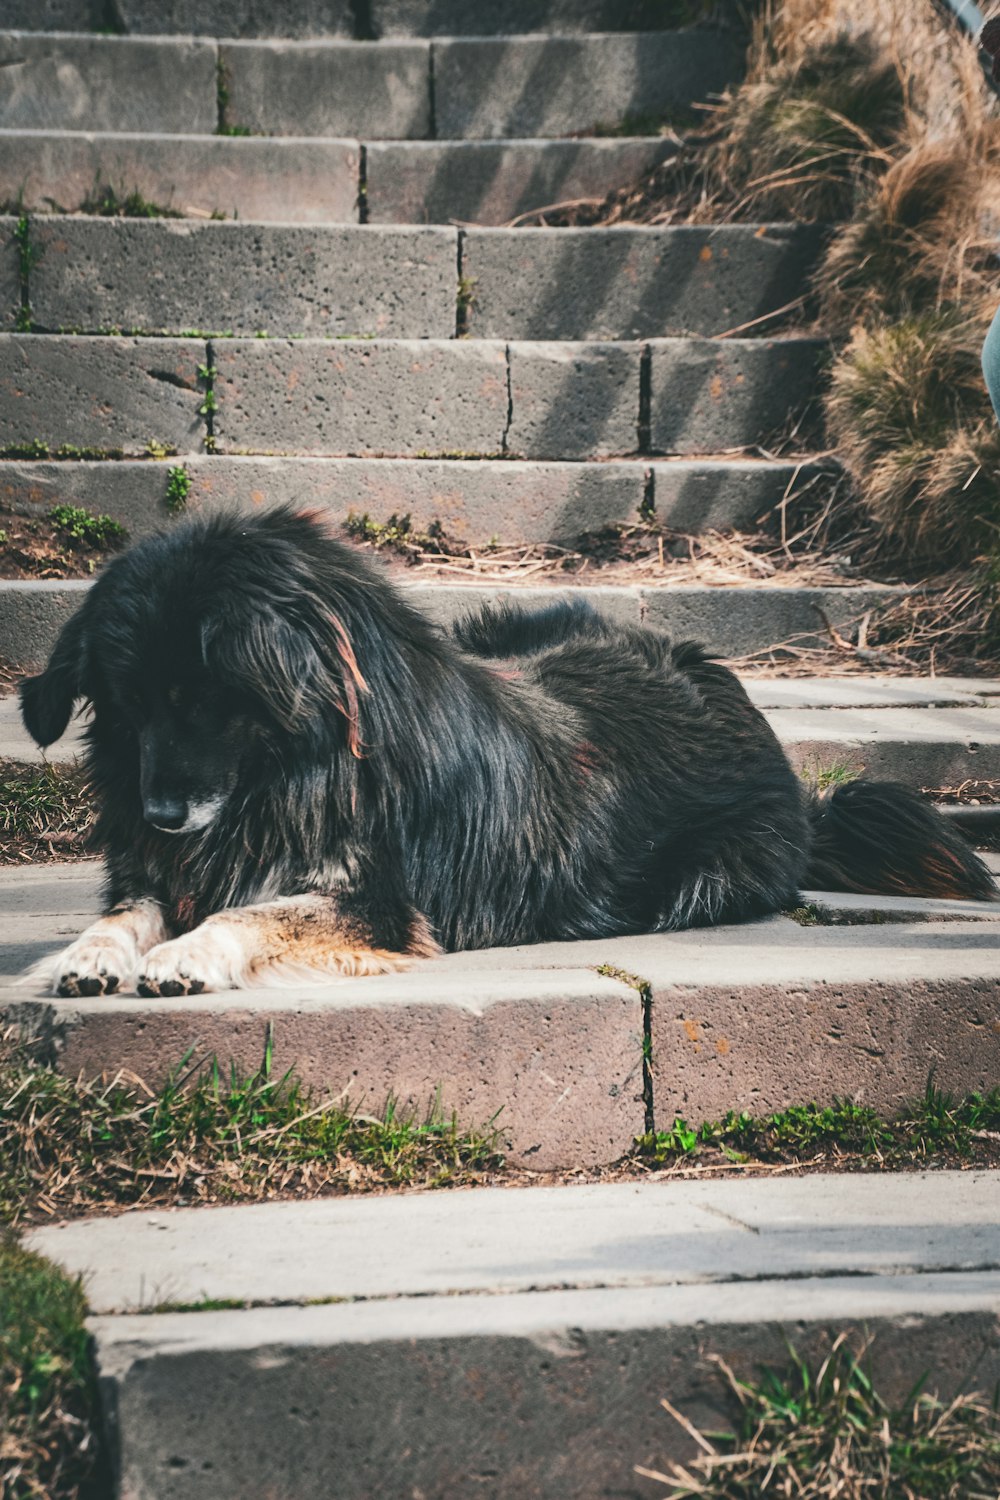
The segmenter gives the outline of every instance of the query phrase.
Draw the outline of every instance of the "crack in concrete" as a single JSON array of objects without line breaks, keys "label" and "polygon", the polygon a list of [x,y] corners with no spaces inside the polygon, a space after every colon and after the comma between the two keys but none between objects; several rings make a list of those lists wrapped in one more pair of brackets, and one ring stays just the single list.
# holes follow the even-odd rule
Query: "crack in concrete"
[{"label": "crack in concrete", "polygon": [[703,1203],[698,1206],[702,1211],[720,1219],[738,1229],[756,1235],[760,1234],[760,1228],[750,1224],[712,1205]]},{"label": "crack in concrete", "polygon": [[[204,1308],[195,1303],[164,1303],[106,1311],[91,1310],[98,1316],[129,1316],[156,1317],[180,1312],[187,1313],[229,1311],[237,1312],[271,1308],[302,1308],[333,1305],[353,1305],[425,1300],[437,1298],[541,1296],[555,1292],[608,1292],[647,1289],[816,1282],[844,1279],[876,1282],[885,1278],[986,1275],[1000,1273],[1000,1260],[973,1264],[922,1265],[903,1264],[872,1268],[832,1267],[745,1274],[734,1271],[721,1274],[695,1274],[674,1278],[651,1275],[627,1277],[620,1280],[598,1279],[544,1281],[508,1286],[474,1286],[448,1289],[434,1288],[365,1294],[359,1293],[311,1298],[280,1298],[270,1299],[206,1298]],[[240,1303],[221,1309],[212,1304],[222,1301]]]},{"label": "crack in concrete", "polygon": [[506,419],[501,441],[501,454],[505,457],[509,456],[509,437],[513,420],[513,395],[511,357],[511,348],[510,343],[505,343],[504,349],[505,354],[507,400],[507,408]]}]

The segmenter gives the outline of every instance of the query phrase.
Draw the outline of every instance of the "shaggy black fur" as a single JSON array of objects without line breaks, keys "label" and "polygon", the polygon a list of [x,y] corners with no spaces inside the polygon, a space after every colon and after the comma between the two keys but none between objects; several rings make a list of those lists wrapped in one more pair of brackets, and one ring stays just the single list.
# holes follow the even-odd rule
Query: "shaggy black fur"
[{"label": "shaggy black fur", "polygon": [[[316,514],[279,509],[258,515],[194,521],[134,547],[105,568],[58,642],[46,671],[22,686],[24,722],[40,745],[60,736],[79,697],[93,703],[87,755],[99,807],[96,842],[107,858],[109,905],[146,896],[161,903],[176,934],[222,909],[294,894],[332,891],[366,922],[377,946],[403,949],[414,914],[424,914],[441,945],[455,949],[672,929],[748,919],[794,904],[801,885],[975,896],[992,894],[989,875],[958,834],[902,789],[856,784],[817,802],[807,797],[769,726],[731,673],[693,644],[675,644],[655,630],[614,625],[577,602],[530,614],[517,609],[485,610],[447,635],[414,611],[371,559],[336,541]],[[206,826],[175,833],[202,808]]]}]

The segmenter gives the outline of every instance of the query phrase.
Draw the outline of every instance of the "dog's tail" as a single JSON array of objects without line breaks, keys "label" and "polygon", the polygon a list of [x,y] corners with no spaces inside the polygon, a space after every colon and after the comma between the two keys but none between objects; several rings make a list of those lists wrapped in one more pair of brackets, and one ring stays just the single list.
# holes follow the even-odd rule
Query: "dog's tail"
[{"label": "dog's tail", "polygon": [[813,832],[813,846],[805,883],[809,889],[906,896],[989,900],[998,894],[989,870],[952,822],[900,784],[857,781],[811,797],[810,816]]}]

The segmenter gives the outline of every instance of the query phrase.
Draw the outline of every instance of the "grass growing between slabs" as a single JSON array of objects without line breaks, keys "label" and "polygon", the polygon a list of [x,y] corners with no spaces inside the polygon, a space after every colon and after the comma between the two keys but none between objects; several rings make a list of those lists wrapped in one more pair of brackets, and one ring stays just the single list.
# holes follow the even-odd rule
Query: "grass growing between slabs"
[{"label": "grass growing between slabs", "polygon": [[87,839],[94,820],[93,804],[81,771],[47,764],[35,765],[0,761],[0,866],[80,857],[87,853]]},{"label": "grass growing between slabs", "polygon": [[678,1116],[668,1130],[651,1133],[637,1143],[640,1157],[657,1165],[683,1168],[728,1164],[732,1166],[777,1165],[825,1170],[861,1170],[910,1168],[933,1164],[947,1166],[1000,1166],[1000,1088],[957,1100],[930,1083],[921,1099],[912,1101],[890,1120],[870,1108],[841,1099],[826,1107],[811,1103],[762,1117],[731,1111],[721,1120],[692,1126]]},{"label": "grass growing between slabs", "polygon": [[0,1221],[16,1224],[127,1206],[229,1203],[397,1188],[426,1188],[479,1182],[502,1164],[493,1130],[465,1130],[437,1109],[422,1117],[399,1111],[391,1101],[379,1116],[367,1114],[314,1093],[289,1073],[274,1074],[268,1040],[260,1070],[246,1076],[222,1072],[212,1060],[185,1058],[167,1084],[157,1091],[125,1072],[97,1082],[68,1078],[35,1061],[10,1039],[0,1044]]},{"label": "grass growing between slabs", "polygon": [[762,1495],[811,1500],[995,1500],[1000,1490],[1000,1426],[995,1405],[980,1395],[960,1395],[945,1403],[919,1386],[897,1407],[880,1396],[865,1365],[866,1347],[855,1353],[848,1336],[841,1333],[824,1359],[806,1359],[789,1346],[788,1366],[781,1370],[765,1369],[756,1382],[740,1380],[720,1356],[710,1356],[739,1411],[732,1433],[701,1433],[665,1399],[662,1404],[670,1417],[681,1425],[696,1446],[695,1456],[685,1464],[672,1463],[666,1473],[637,1466],[636,1473],[665,1485],[664,1500],[701,1496],[716,1500],[757,1500]]}]

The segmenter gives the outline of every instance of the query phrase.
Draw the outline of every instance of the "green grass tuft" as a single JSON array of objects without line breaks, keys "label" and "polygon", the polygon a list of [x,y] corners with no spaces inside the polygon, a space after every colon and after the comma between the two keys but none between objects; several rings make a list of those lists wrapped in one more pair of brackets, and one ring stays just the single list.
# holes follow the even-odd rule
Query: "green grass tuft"
[{"label": "green grass tuft", "polygon": [[644,1136],[639,1140],[639,1152],[660,1164],[722,1153],[728,1160],[768,1162],[853,1157],[871,1163],[904,1165],[940,1154],[965,1159],[971,1154],[978,1133],[1000,1129],[1000,1088],[958,1101],[929,1083],[923,1096],[909,1104],[892,1120],[883,1119],[874,1109],[841,1099],[824,1108],[812,1102],[759,1118],[731,1111],[720,1121],[709,1121],[695,1127],[678,1117],[669,1129]]},{"label": "green grass tuft", "polygon": [[66,770],[50,764],[35,766],[0,761],[0,864],[57,856],[64,858],[86,853],[86,839],[93,821],[93,807],[89,792],[78,769]]},{"label": "green grass tuft", "polygon": [[0,1234],[0,1494],[7,1500],[75,1500],[80,1488],[93,1474],[96,1456],[96,1389],[85,1325],[86,1303],[80,1279],[70,1279],[51,1263],[19,1246],[11,1236]]},{"label": "green grass tuft", "polygon": [[806,1359],[789,1344],[789,1363],[785,1369],[764,1368],[756,1382],[740,1381],[722,1358],[713,1357],[739,1409],[738,1429],[731,1433],[699,1434],[667,1404],[667,1410],[698,1440],[699,1452],[684,1466],[673,1464],[668,1475],[640,1467],[635,1471],[669,1486],[668,1500],[699,1496],[714,1500],[757,1500],[761,1495],[787,1496],[802,1500],[863,1500],[995,1500],[1000,1490],[1000,1430],[996,1408],[980,1396],[962,1395],[947,1403],[916,1389],[901,1406],[893,1407],[879,1395],[863,1362],[867,1348],[855,1353],[846,1334],[839,1335],[824,1358]]},{"label": "green grass tuft", "polygon": [[71,1079],[33,1061],[8,1043],[6,1057],[0,1058],[0,1216],[14,1223],[34,1217],[43,1203],[47,1213],[68,1214],[117,1205],[189,1202],[231,1202],[405,1186],[431,1187],[476,1180],[501,1165],[494,1128],[465,1132],[435,1104],[424,1117],[400,1111],[392,1099],[377,1117],[322,1098],[290,1073],[274,1075],[269,1038],[260,1069],[248,1075],[222,1071],[212,1058],[185,1057],[162,1089],[111,1081]]}]

